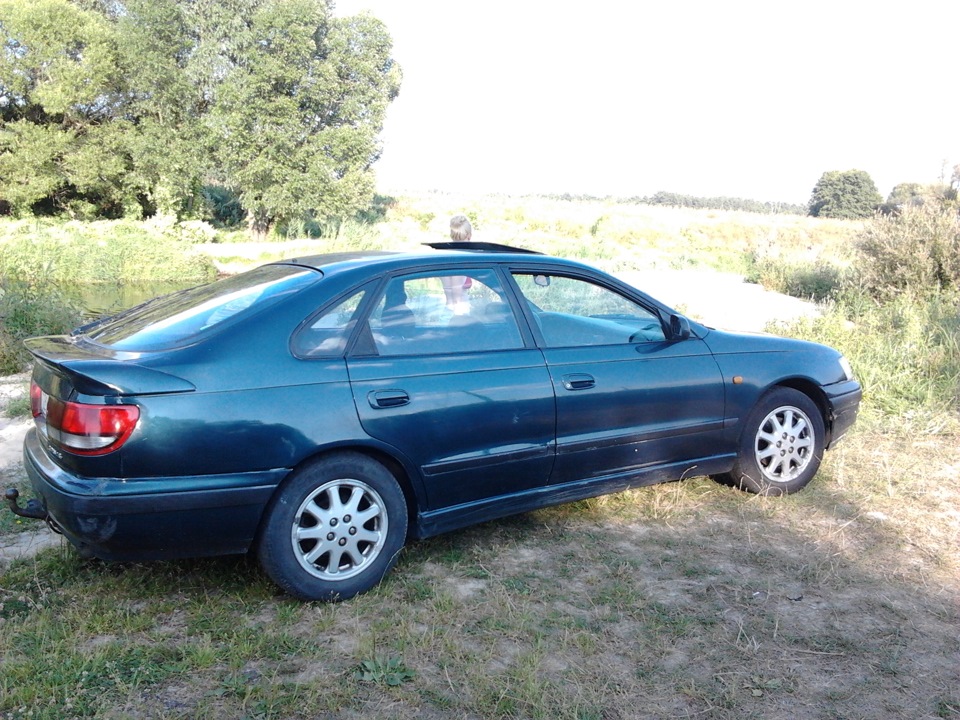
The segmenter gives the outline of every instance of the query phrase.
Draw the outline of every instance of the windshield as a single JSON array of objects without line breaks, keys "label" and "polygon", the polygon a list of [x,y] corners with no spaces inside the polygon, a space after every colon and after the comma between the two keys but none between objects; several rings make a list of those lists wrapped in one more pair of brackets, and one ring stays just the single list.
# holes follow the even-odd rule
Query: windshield
[{"label": "windshield", "polygon": [[216,282],[149,301],[93,327],[86,335],[89,340],[118,350],[143,351],[165,348],[189,343],[199,334],[228,320],[251,314],[299,290],[320,276],[316,271],[294,266],[271,265]]}]

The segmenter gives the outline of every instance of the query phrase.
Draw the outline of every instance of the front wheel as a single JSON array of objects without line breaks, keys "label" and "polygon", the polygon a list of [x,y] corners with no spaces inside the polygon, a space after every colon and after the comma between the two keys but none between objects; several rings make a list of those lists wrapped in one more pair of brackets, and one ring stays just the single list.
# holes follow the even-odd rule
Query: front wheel
[{"label": "front wheel", "polygon": [[358,453],[343,453],[321,459],[295,472],[279,490],[264,518],[258,550],[259,560],[266,573],[286,592],[301,599],[330,601],[347,599],[376,585],[394,564],[405,541],[407,529],[407,510],[402,491],[393,475],[375,460]]},{"label": "front wheel", "polygon": [[740,441],[738,457],[731,472],[715,477],[719,481],[753,493],[769,495],[780,495],[794,493],[805,487],[817,473],[822,459],[825,435],[823,418],[818,408],[808,396],[792,388],[778,387],[766,393],[748,415]]}]

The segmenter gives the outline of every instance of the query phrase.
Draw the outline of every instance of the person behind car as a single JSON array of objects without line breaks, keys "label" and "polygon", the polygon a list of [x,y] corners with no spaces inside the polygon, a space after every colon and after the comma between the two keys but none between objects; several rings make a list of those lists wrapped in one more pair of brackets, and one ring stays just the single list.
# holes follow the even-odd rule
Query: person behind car
[{"label": "person behind car", "polygon": [[[445,276],[442,280],[447,307],[456,315],[466,314],[469,310],[468,304],[464,302],[464,293],[472,283],[470,278],[463,276]],[[468,218],[462,214],[457,214],[450,219],[450,238],[456,242],[470,242],[472,238],[472,226]]]}]

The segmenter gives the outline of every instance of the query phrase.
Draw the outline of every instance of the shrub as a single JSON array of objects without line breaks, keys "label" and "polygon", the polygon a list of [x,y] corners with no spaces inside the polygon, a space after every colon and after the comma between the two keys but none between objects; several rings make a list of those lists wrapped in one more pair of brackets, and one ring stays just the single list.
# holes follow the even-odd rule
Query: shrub
[{"label": "shrub", "polygon": [[864,227],[859,236],[858,246],[864,260],[859,265],[858,279],[861,286],[874,297],[883,300],[892,299],[904,293],[927,297],[943,292],[960,291],[960,220],[956,211],[941,203],[929,202],[916,206],[904,207],[899,214],[878,217]]},{"label": "shrub", "polygon": [[65,333],[78,324],[81,318],[80,307],[50,282],[32,282],[0,276],[0,376],[20,372],[31,357],[22,344],[23,339],[38,335]]},{"label": "shrub", "polygon": [[766,289],[799,298],[821,302],[839,297],[844,286],[847,274],[844,270],[830,263],[822,261],[812,262],[787,262],[779,258],[765,257],[755,259],[753,267],[746,279],[751,282],[759,283]]}]

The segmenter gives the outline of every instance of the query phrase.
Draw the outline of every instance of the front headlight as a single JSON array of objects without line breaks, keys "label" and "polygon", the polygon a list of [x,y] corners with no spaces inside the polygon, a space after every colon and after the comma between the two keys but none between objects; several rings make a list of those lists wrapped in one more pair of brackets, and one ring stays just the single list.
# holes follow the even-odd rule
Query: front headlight
[{"label": "front headlight", "polygon": [[849,362],[845,357],[846,356],[841,355],[839,359],[839,364],[845,375],[845,379],[848,381],[853,380],[854,378],[852,367]]}]

